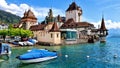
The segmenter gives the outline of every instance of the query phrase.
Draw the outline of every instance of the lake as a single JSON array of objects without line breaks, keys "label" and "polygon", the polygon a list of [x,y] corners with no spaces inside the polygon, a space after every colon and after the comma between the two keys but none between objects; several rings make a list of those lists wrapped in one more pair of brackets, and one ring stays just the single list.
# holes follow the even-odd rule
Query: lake
[{"label": "lake", "polygon": [[[0,62],[0,68],[120,68],[120,38],[113,37],[109,37],[108,39],[107,37],[107,42],[103,44],[103,43],[98,42],[91,44],[84,44],[72,45],[56,46],[39,46],[23,47],[16,47],[12,48],[12,53],[10,57],[10,58],[5,57],[5,56],[0,58],[4,58],[4,61]],[[29,64],[22,64],[18,59],[14,58],[19,55],[23,54],[28,51],[27,50],[31,49],[34,48],[40,48],[38,49],[46,48],[51,51],[56,50],[58,54],[58,58],[51,60],[39,63]],[[117,55],[116,59],[115,57],[114,59],[114,55]],[[68,57],[65,56],[67,55]]]}]

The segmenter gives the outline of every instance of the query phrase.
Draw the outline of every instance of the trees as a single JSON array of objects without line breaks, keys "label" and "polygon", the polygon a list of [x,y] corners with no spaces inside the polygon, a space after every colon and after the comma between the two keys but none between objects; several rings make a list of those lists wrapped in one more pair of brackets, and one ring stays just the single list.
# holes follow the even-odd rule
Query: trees
[{"label": "trees", "polygon": [[0,30],[0,35],[2,35],[5,42],[5,39],[8,34],[8,30],[4,29],[5,30]]},{"label": "trees", "polygon": [[20,29],[17,31],[21,32],[19,34],[19,36],[24,37],[32,37],[33,35],[32,31],[28,30]]},{"label": "trees", "polygon": [[0,35],[3,36],[4,42],[7,35],[8,36],[12,36],[10,37],[16,36],[20,36],[22,38],[26,38],[34,36],[33,35],[32,31],[28,30],[25,30],[21,28],[10,28],[8,29],[0,30]]}]

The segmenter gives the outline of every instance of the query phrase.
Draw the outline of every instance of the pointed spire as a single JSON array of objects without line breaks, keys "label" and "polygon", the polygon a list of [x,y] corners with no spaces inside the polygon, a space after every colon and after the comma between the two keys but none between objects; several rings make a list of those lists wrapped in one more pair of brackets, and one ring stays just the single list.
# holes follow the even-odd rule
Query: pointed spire
[{"label": "pointed spire", "polygon": [[101,25],[100,30],[107,30],[105,26],[104,17],[102,17]]},{"label": "pointed spire", "polygon": [[59,27],[58,29],[57,23],[54,22],[54,23],[50,31],[51,32],[60,32]]},{"label": "pointed spire", "polygon": [[53,22],[54,21],[52,9],[49,9],[48,16],[48,22]]},{"label": "pointed spire", "polygon": [[60,22],[62,21],[60,15],[57,16],[57,21]]},{"label": "pointed spire", "polygon": [[52,9],[49,9],[49,17],[52,18],[53,16],[53,14]]},{"label": "pointed spire", "polygon": [[24,16],[25,17],[27,17],[27,13],[25,9]]}]

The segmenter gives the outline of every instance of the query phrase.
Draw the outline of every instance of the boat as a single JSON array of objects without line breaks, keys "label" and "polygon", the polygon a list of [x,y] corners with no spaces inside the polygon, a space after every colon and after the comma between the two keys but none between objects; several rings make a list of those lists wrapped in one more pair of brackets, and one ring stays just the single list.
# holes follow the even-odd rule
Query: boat
[{"label": "boat", "polygon": [[9,45],[10,44],[0,43],[0,56],[3,55],[10,55],[11,53],[11,49]]},{"label": "boat", "polygon": [[49,60],[56,58],[57,58],[57,53],[56,52],[52,52],[44,49],[33,49],[31,50],[26,53],[22,55],[16,57],[23,63],[34,63],[41,62]]}]

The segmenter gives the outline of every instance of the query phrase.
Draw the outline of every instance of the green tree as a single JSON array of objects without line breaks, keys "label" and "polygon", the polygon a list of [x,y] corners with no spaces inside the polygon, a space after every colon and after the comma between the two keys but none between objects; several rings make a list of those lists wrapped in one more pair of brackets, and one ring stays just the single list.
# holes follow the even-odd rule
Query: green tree
[{"label": "green tree", "polygon": [[0,34],[3,38],[5,42],[5,40],[6,36],[8,35],[8,30],[6,29],[2,30],[0,30]]},{"label": "green tree", "polygon": [[32,31],[28,30],[25,30],[21,28],[10,28],[8,29],[0,30],[0,35],[3,36],[4,42],[7,35],[8,36],[12,36],[10,37],[19,36],[22,38],[28,38],[33,36],[33,35]]},{"label": "green tree", "polygon": [[21,37],[29,37],[33,36],[33,35],[32,31],[28,30],[20,29],[20,33]]}]

